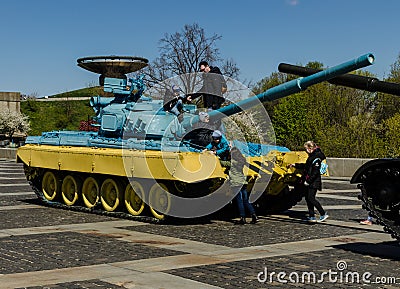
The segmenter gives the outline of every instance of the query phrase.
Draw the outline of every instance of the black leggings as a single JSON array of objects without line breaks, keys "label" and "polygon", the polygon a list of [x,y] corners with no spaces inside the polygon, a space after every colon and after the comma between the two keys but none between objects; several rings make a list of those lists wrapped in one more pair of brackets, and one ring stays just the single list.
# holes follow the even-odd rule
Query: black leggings
[{"label": "black leggings", "polygon": [[321,205],[316,199],[316,197],[317,189],[311,188],[309,186],[306,190],[306,194],[305,198],[308,208],[310,218],[315,216],[314,207],[317,209],[321,216],[326,214],[325,213],[325,212]]}]

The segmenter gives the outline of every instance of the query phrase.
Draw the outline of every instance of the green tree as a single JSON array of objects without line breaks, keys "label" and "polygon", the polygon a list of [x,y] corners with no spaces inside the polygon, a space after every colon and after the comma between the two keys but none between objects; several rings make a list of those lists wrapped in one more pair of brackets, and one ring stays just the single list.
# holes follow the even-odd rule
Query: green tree
[{"label": "green tree", "polygon": [[389,157],[400,157],[400,112],[395,114],[391,117],[383,121],[383,129],[385,133],[385,146],[381,146],[385,151],[385,152],[384,156]]},{"label": "green tree", "polygon": [[329,156],[340,157],[347,157],[368,158],[379,155],[379,148],[382,147],[382,140],[379,135],[380,127],[374,121],[374,119],[371,113],[354,115],[350,117],[345,125],[340,126],[336,125],[326,128],[326,134],[327,136],[323,143],[324,143],[323,147]]},{"label": "green tree", "polygon": [[[376,100],[375,116],[378,122],[382,122],[386,119],[393,117],[397,112],[400,112],[400,97],[394,95],[381,93],[377,93]],[[395,62],[391,66],[390,73],[388,77],[383,80],[390,82],[396,83],[400,83],[400,54]]]},{"label": "green tree", "polygon": [[[257,83],[254,86],[252,90],[255,95],[259,94],[271,88],[286,82],[294,78],[289,76],[285,74],[277,72],[273,72],[270,76],[265,78],[261,80]],[[274,111],[274,107],[278,104],[280,100],[275,100],[275,101],[264,103],[263,105],[271,119],[272,121]]]},{"label": "green tree", "polygon": [[78,130],[80,122],[94,116],[94,111],[90,106],[88,101],[83,100],[79,101],[44,101],[28,100],[21,103],[21,111],[28,115],[31,122],[31,126],[30,135],[39,135],[43,132],[57,130]]},{"label": "green tree", "polygon": [[[369,115],[373,106],[374,99],[374,95],[369,92],[330,84],[325,82],[311,87],[305,92],[307,111],[308,133],[309,137],[315,141],[323,147],[327,155],[332,156],[336,156],[343,155],[342,149],[343,145],[351,147],[353,143],[349,135],[357,132],[352,130],[351,124],[354,117]],[[373,117],[369,117],[371,118],[373,122]]]},{"label": "green tree", "polygon": [[308,130],[307,111],[306,103],[304,100],[305,96],[301,93],[292,95],[284,99],[278,104],[274,106],[273,117],[274,115],[272,122],[276,136],[277,144],[291,148],[295,148],[299,147],[309,138],[308,134],[309,128]]},{"label": "green tree", "polygon": [[[293,150],[301,149],[304,142],[308,140],[313,140],[323,147],[328,156],[341,156],[355,154],[362,156],[367,156],[373,152],[369,148],[368,142],[364,147],[353,135],[362,133],[362,137],[368,138],[369,134],[376,136],[374,140],[370,139],[369,142],[376,143],[379,135],[376,131],[380,124],[376,124],[372,112],[376,102],[376,94],[369,92],[331,84],[324,82],[313,86],[300,93],[286,97],[265,105],[271,117],[277,140],[277,144],[285,146]],[[255,89],[256,93],[292,79],[295,76],[286,76],[279,73],[275,73],[259,82]],[[364,129],[357,132],[355,125],[363,117],[365,122],[371,125],[371,130]],[[319,62],[309,62],[306,67],[321,69],[324,65]],[[342,148],[356,143],[357,154],[352,150],[344,152]],[[359,74],[369,76],[368,72],[354,72]]]}]

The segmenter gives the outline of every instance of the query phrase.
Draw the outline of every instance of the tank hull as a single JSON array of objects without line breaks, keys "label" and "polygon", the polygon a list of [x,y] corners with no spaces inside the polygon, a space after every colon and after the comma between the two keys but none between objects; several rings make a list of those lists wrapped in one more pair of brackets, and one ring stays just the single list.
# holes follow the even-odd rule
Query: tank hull
[{"label": "tank hull", "polygon": [[117,149],[113,148],[81,147],[74,147],[43,145],[28,145],[19,148],[17,157],[20,161],[31,167],[38,167],[51,170],[68,171],[87,173],[111,175],[125,177],[134,177],[147,179],[170,180],[174,180],[188,183],[192,183],[211,178],[226,178],[224,171],[217,158],[211,154],[204,154],[193,152],[166,152],[151,150],[142,151]]},{"label": "tank hull", "polygon": [[[228,194],[230,189],[228,184],[229,174],[215,155],[208,153],[182,152],[143,151],[108,148],[41,145],[27,144],[18,150],[17,161],[24,163],[25,173],[39,199],[49,206],[61,207],[65,209],[88,211],[128,218],[154,218],[161,221],[167,215],[159,212],[164,210],[158,203],[152,206],[152,201],[159,187],[171,194],[186,198],[196,198],[213,193],[216,189],[221,188]],[[250,200],[254,201],[259,214],[273,213],[289,209],[301,199],[302,194],[294,190],[289,190],[289,186],[295,186],[302,172],[286,168],[289,163],[304,163],[308,156],[303,152],[270,150],[268,154],[259,156],[248,156],[249,169],[245,171],[248,182],[248,191],[251,192]],[[112,198],[106,197],[112,191],[118,191]],[[166,196],[163,202],[170,203],[170,199]],[[151,214],[146,214],[145,208],[149,209]],[[129,193],[133,185],[134,193]]]}]

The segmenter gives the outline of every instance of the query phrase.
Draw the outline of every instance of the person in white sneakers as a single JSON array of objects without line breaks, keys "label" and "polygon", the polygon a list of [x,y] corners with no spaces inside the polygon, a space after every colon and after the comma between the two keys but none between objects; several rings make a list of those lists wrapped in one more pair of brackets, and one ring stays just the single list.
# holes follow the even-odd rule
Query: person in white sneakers
[{"label": "person in white sneakers", "polygon": [[[305,190],[305,197],[308,208],[309,216],[307,221],[314,223],[315,222],[322,222],[326,220],[329,216],[325,211],[319,202],[316,198],[317,190],[322,191],[322,180],[320,172],[321,162],[326,158],[321,149],[312,141],[307,141],[304,145],[306,152],[308,153],[308,157],[305,164],[292,164],[288,166],[303,169],[302,179],[301,180]],[[320,215],[319,219],[316,218],[314,208],[316,208]]]},{"label": "person in white sneakers", "polygon": [[360,221],[360,224],[365,225],[372,225],[373,223],[373,218],[370,216],[368,216],[367,219]]}]

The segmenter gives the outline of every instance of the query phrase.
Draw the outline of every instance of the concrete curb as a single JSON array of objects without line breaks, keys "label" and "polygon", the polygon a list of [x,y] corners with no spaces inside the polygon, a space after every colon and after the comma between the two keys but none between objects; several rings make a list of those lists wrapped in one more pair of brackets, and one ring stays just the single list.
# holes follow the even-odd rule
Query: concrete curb
[{"label": "concrete curb", "polygon": [[329,174],[332,177],[351,177],[357,170],[360,167],[364,164],[373,159],[359,158],[327,158],[327,162],[328,166]]},{"label": "concrete curb", "polygon": [[17,150],[16,148],[0,148],[0,159],[16,160],[16,156]]}]

